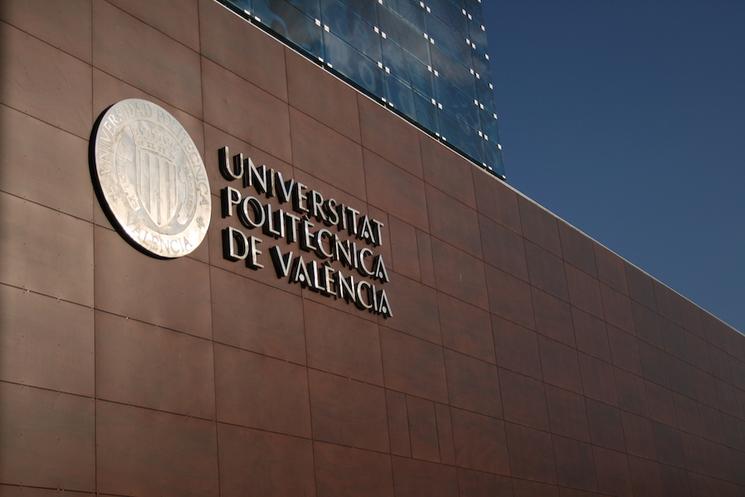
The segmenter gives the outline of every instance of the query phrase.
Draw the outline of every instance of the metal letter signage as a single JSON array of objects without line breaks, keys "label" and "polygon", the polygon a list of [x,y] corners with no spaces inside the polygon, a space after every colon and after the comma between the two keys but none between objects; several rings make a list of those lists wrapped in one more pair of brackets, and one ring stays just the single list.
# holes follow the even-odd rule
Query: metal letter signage
[{"label": "metal letter signage", "polygon": [[91,173],[101,205],[112,223],[129,242],[149,255],[161,258],[173,258],[187,255],[197,248],[206,235],[211,215],[211,195],[206,171],[198,150],[182,125],[166,110],[151,102],[139,99],[125,99],[111,106],[100,116],[91,139]]},{"label": "metal letter signage", "polygon": [[[354,305],[359,309],[387,318],[393,317],[393,312],[384,285],[390,280],[382,255],[374,252],[383,242],[383,223],[350,206],[329,197],[292,178],[285,178],[281,172],[256,163],[241,153],[231,156],[227,146],[218,150],[218,166],[221,174],[231,185],[220,189],[222,218],[237,218],[236,227],[228,226],[222,230],[223,258],[235,262],[242,261],[251,271],[265,268],[262,259],[269,259],[278,278],[324,296]],[[261,247],[265,240],[256,236],[260,231],[273,245],[267,248]]]}]

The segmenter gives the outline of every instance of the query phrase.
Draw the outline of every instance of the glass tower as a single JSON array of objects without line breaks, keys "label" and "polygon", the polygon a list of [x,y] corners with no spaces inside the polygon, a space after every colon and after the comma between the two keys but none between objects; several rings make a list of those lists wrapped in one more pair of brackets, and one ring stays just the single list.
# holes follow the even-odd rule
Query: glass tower
[{"label": "glass tower", "polygon": [[489,64],[486,30],[480,0],[221,0],[226,5],[295,48],[489,171],[504,179],[504,174]]}]

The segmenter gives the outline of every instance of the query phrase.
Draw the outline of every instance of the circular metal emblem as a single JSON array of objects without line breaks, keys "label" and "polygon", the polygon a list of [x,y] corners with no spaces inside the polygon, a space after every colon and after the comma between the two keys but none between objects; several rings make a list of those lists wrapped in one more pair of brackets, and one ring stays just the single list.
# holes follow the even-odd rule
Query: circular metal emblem
[{"label": "circular metal emblem", "polygon": [[172,258],[183,256],[195,250],[206,235],[211,215],[211,195],[206,171],[198,150],[183,126],[166,110],[151,102],[139,99],[126,99],[114,104],[101,116],[92,141],[92,171],[102,205],[113,222],[132,244],[157,257]]}]

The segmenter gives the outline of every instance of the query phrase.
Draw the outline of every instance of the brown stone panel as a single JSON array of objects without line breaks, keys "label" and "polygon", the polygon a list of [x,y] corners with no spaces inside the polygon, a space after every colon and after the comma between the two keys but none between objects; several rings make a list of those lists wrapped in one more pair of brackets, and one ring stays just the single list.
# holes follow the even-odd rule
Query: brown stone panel
[{"label": "brown stone panel", "polygon": [[532,288],[532,298],[536,324],[536,330],[543,335],[573,347],[576,345],[572,317],[571,306],[566,302],[556,298],[535,288]]},{"label": "brown stone panel", "polygon": [[506,475],[510,474],[509,460],[506,442],[504,421],[458,409],[451,409],[455,444],[456,462],[458,466],[494,473]]},{"label": "brown stone panel", "polygon": [[[688,479],[684,483],[690,482],[689,490],[693,496],[704,495],[714,495],[718,497],[739,497],[742,493],[742,484],[738,487],[731,483],[702,475],[689,472],[687,473]],[[665,478],[662,475],[663,470],[661,469],[661,478]]]},{"label": "brown stone panel", "polygon": [[[80,138],[5,106],[0,106],[0,148],[3,152],[0,158],[0,188],[4,191],[87,220],[92,219],[93,190],[87,165],[87,143]],[[55,153],[47,153],[39,148],[41,143],[46,150],[53,150]]]},{"label": "brown stone panel", "polygon": [[285,67],[285,49],[268,35],[213,0],[199,0],[199,21],[201,48],[203,55],[277,97],[286,101],[288,94]]},{"label": "brown stone panel", "polygon": [[370,203],[395,216],[419,228],[428,232],[428,216],[424,185],[423,181],[417,177],[397,167],[382,157],[363,148],[366,190]]},{"label": "brown stone panel", "polygon": [[214,418],[214,385],[212,344],[208,341],[102,312],[96,312],[96,394],[98,398],[206,418]]},{"label": "brown stone panel", "polygon": [[493,365],[447,349],[445,355],[448,384],[448,389],[451,405],[478,412],[495,417],[502,417],[502,409],[500,397],[497,368]]},{"label": "brown stone panel", "polygon": [[492,325],[497,362],[499,366],[528,375],[541,380],[542,376],[541,363],[537,338],[537,333],[519,326],[511,322],[492,316]]},{"label": "brown stone panel", "polygon": [[528,274],[523,237],[511,230],[506,228],[483,215],[479,215],[479,221],[483,251],[483,257],[484,261],[521,279],[528,281]]},{"label": "brown stone panel", "polygon": [[333,184],[342,190],[360,199],[366,198],[362,150],[359,144],[340,134],[303,113],[290,107],[290,118],[292,133],[292,151],[295,167]]},{"label": "brown stone panel", "polygon": [[253,351],[301,363],[306,362],[305,337],[303,326],[303,305],[300,297],[237,275],[212,267],[210,273],[212,292],[212,316],[213,336],[215,340]]},{"label": "brown stone panel", "polygon": [[315,491],[312,442],[304,439],[233,426],[218,424],[220,485],[221,496],[230,497],[244,496],[248,493],[265,497],[282,497],[293,495],[314,497]]},{"label": "brown stone panel", "polygon": [[578,350],[599,358],[607,362],[611,361],[610,351],[605,323],[600,319],[576,308],[572,308],[572,316]]},{"label": "brown stone panel", "polygon": [[505,370],[500,370],[500,383],[505,420],[543,430],[549,430],[548,413],[543,382]]},{"label": "brown stone panel", "polygon": [[527,283],[499,270],[486,266],[486,278],[491,312],[502,318],[512,321],[526,327],[532,328],[535,324],[532,305],[531,288]]},{"label": "brown stone panel", "polygon": [[471,497],[512,497],[512,485],[509,478],[494,475],[477,471],[462,469],[458,469],[458,476],[459,486],[462,496]]},{"label": "brown stone panel", "polygon": [[661,467],[657,462],[632,456],[628,456],[631,479],[632,490],[635,497],[653,497],[662,495],[662,485],[659,467]]},{"label": "brown stone panel", "polygon": [[716,383],[713,378],[706,373],[689,365],[686,367],[691,377],[690,381],[687,374],[685,376],[689,384],[693,385],[692,389],[693,393],[687,393],[711,409],[718,404],[716,387]]},{"label": "brown stone panel", "polygon": [[287,61],[287,79],[289,102],[291,106],[309,115],[340,133],[355,141],[360,143],[360,123],[357,102],[357,92],[348,85],[344,83],[326,71],[320,69],[318,65],[293,51],[285,49]]},{"label": "brown stone panel", "polygon": [[709,360],[712,366],[712,375],[716,378],[721,379],[730,384],[737,384],[736,373],[735,374],[736,369],[733,365],[736,361],[736,359],[720,349],[716,345],[708,344],[707,349],[709,357]]},{"label": "brown stone panel", "polygon": [[557,479],[559,484],[587,490],[595,490],[597,485],[592,446],[588,444],[567,438],[553,436],[553,442],[557,465]]},{"label": "brown stone panel", "polygon": [[455,452],[452,425],[452,418],[450,412],[451,410],[449,406],[437,403],[435,407],[437,419],[438,441],[440,452],[440,458],[442,463],[449,464],[455,464]]},{"label": "brown stone panel", "polygon": [[654,290],[654,286],[652,278],[637,268],[626,262],[625,267],[626,279],[630,297],[637,302],[642,304],[651,309],[656,309],[656,304]]},{"label": "brown stone panel", "polygon": [[381,327],[381,334],[383,361],[383,368],[387,387],[440,402],[447,402],[447,391],[443,356],[441,347],[407,335]]},{"label": "brown stone panel", "polygon": [[626,455],[622,453],[598,447],[593,447],[594,457],[597,475],[598,490],[608,494],[620,497],[631,497],[632,493],[628,464]]},{"label": "brown stone panel", "polygon": [[215,344],[215,371],[217,416],[220,421],[300,436],[310,436],[310,419],[307,377],[305,368],[282,361]]},{"label": "brown stone panel", "polygon": [[195,51],[199,51],[199,28],[200,20],[204,20],[209,16],[203,16],[199,19],[197,4],[197,0],[153,0],[149,1],[135,0],[109,0],[121,9],[187,46]]},{"label": "brown stone panel", "polygon": [[626,444],[626,448],[629,454],[652,459],[656,459],[655,439],[653,429],[652,422],[645,418],[637,415],[626,412],[622,412],[621,414]]},{"label": "brown stone panel", "polygon": [[[661,386],[655,383],[645,381],[645,396],[647,413],[650,418],[671,426],[676,426],[674,397],[672,392]],[[729,438],[735,439],[738,437],[730,437]],[[745,436],[745,432],[742,434]]]},{"label": "brown stone panel", "polygon": [[412,226],[391,215],[389,219],[390,237],[389,242],[391,246],[392,256],[392,263],[391,267],[397,272],[415,280],[421,280],[421,273],[419,259],[419,250],[417,236],[417,230]]},{"label": "brown stone panel", "polygon": [[573,305],[583,310],[596,316],[603,317],[603,307],[599,282],[595,278],[584,272],[575,268],[569,264],[565,264],[565,268],[569,299]]},{"label": "brown stone panel", "polygon": [[91,117],[91,69],[89,65],[21,31],[3,23],[0,27],[0,64],[2,64],[3,83],[0,87],[0,102],[84,138],[89,136],[92,122]]},{"label": "brown stone panel", "polygon": [[638,345],[639,354],[642,374],[644,378],[650,380],[668,388],[671,384],[669,377],[673,372],[667,369],[667,366],[670,362],[672,358],[662,350],[658,349],[651,345],[640,341]]},{"label": "brown stone panel", "polygon": [[383,376],[378,327],[373,323],[350,314],[332,310],[327,307],[306,300],[304,304],[309,366],[372,383],[383,384]]},{"label": "brown stone panel", "polygon": [[614,405],[617,403],[617,398],[614,375],[612,366],[606,362],[580,352],[579,357],[580,369],[584,394],[588,397],[599,400]]},{"label": "brown stone panel", "polygon": [[344,497],[348,496],[371,497],[393,497],[393,485],[390,456],[383,454],[329,444],[315,442],[314,447],[314,454],[318,493],[318,497]]},{"label": "brown stone panel", "polygon": [[609,323],[630,333],[634,333],[633,317],[631,311],[631,303],[629,298],[605,285],[601,284],[601,292],[606,321]]},{"label": "brown stone panel", "polygon": [[51,45],[67,52],[86,61],[90,61],[91,47],[91,0],[72,0],[61,3],[55,2],[51,3],[44,0],[9,0],[0,5],[0,19],[28,33],[45,41]]},{"label": "brown stone panel", "polygon": [[686,462],[686,467],[689,471],[703,474],[714,475],[718,472],[717,467],[722,466],[723,462],[723,448],[717,445],[712,442],[691,434],[683,433],[683,438]]},{"label": "brown stone panel", "polygon": [[[742,343],[740,334],[736,332],[725,323],[705,311],[701,310],[700,315],[701,324],[704,335],[708,341],[722,350],[727,351],[734,357],[736,357],[738,344]],[[656,283],[652,283],[655,288],[656,300],[658,292],[656,287]]]},{"label": "brown stone panel", "polygon": [[94,405],[91,399],[18,385],[0,382],[0,480],[5,483],[93,491],[94,487]]},{"label": "brown stone panel", "polygon": [[646,414],[644,381],[640,377],[619,368],[614,368],[614,375],[616,384],[618,399],[618,406],[623,409],[642,415]]},{"label": "brown stone panel", "polygon": [[448,296],[442,293],[438,293],[439,316],[444,345],[463,353],[493,363],[495,362],[494,347],[489,313],[485,311]]},{"label": "brown stone panel", "polygon": [[406,397],[404,394],[386,389],[386,401],[388,421],[388,427],[391,453],[397,455],[411,457],[411,448],[410,433]]},{"label": "brown stone panel", "polygon": [[737,389],[731,385],[721,380],[715,380],[717,397],[717,407],[724,412],[733,416],[743,417],[743,411],[742,406],[739,401],[739,393]]},{"label": "brown stone panel", "polygon": [[229,71],[206,59],[202,59],[202,73],[204,89],[204,105],[205,121],[239,138],[284,161],[291,161],[292,154],[289,113],[287,104]]},{"label": "brown stone panel", "polygon": [[387,452],[389,449],[385,391],[381,388],[310,369],[309,374],[310,398],[312,417],[313,435],[315,439],[362,448]]},{"label": "brown stone panel", "polygon": [[556,483],[556,469],[553,451],[553,446],[550,434],[510,423],[506,423],[506,431],[509,450],[511,473],[516,477],[552,483]]},{"label": "brown stone panel", "polygon": [[92,395],[94,390],[93,339],[93,313],[91,309],[0,284],[0,373],[0,379],[8,381],[86,395]]},{"label": "brown stone panel", "polygon": [[419,259],[421,274],[421,281],[425,284],[431,286],[436,286],[436,281],[433,258],[431,238],[428,234],[417,229],[416,231],[418,251],[419,251]]},{"label": "brown stone panel", "polygon": [[476,209],[476,202],[473,182],[470,171],[474,166],[466,160],[432,138],[420,133],[422,160],[425,181],[464,203],[472,208]]},{"label": "brown stone panel", "polygon": [[96,401],[96,438],[97,456],[96,465],[98,490],[105,493],[150,496],[218,496],[217,436],[214,423],[206,421],[107,402]]},{"label": "brown stone panel", "polygon": [[613,326],[608,326],[607,330],[613,364],[621,368],[637,374],[641,374],[641,366],[637,339],[633,336],[618,329]]},{"label": "brown stone panel", "polygon": [[625,262],[620,257],[613,253],[608,249],[595,243],[595,255],[598,271],[598,279],[615,290],[625,295],[629,295],[626,277]]},{"label": "brown stone panel", "polygon": [[703,420],[705,425],[705,429],[702,435],[706,438],[720,445],[726,444],[731,446],[734,443],[725,439],[723,432],[723,423],[722,419],[725,414],[705,404],[700,404],[699,406]]},{"label": "brown stone panel", "polygon": [[523,480],[513,480],[513,487],[514,497],[559,497],[559,488],[553,485],[548,485],[531,481]]},{"label": "brown stone panel", "polygon": [[431,401],[414,397],[406,396],[406,403],[411,444],[412,456],[417,459],[421,459],[436,462],[440,462],[436,413],[435,408],[435,404]]},{"label": "brown stone panel", "polygon": [[[681,326],[689,328],[701,319],[700,313],[693,314],[686,305],[686,300],[673,290],[661,283],[655,280],[654,285],[655,300],[657,305],[657,309],[660,314]],[[732,343],[728,336],[733,336],[728,332],[724,335],[728,337],[723,345],[724,350],[731,349],[735,349],[730,347]]]},{"label": "brown stone panel", "polygon": [[102,0],[95,0],[93,4],[93,65],[198,117],[202,116],[202,99],[199,55],[195,52],[143,22]]},{"label": "brown stone panel", "polygon": [[620,451],[625,451],[625,445],[623,427],[621,417],[621,412],[617,408],[591,399],[587,399],[586,404],[590,437],[593,444]]},{"label": "brown stone panel", "polygon": [[575,228],[562,220],[557,219],[561,244],[564,260],[576,268],[580,269],[593,277],[597,277],[597,271],[594,250],[594,242],[585,235]]},{"label": "brown stone panel", "polygon": [[482,253],[479,224],[476,211],[468,207],[431,186],[427,186],[426,191],[428,209],[429,213],[430,231],[432,235],[446,241],[476,257],[481,257]]},{"label": "brown stone panel", "polygon": [[547,385],[546,388],[546,396],[552,433],[573,438],[577,440],[586,441],[590,440],[586,414],[584,397],[572,392]]},{"label": "brown stone panel", "polygon": [[561,244],[556,217],[537,204],[527,198],[519,197],[518,200],[522,225],[522,232],[526,239],[560,257],[562,257]]},{"label": "brown stone panel", "polygon": [[505,226],[518,233],[522,232],[517,196],[512,190],[500,181],[494,181],[493,177],[479,168],[471,167],[477,206],[480,213]]},{"label": "brown stone panel", "polygon": [[1,192],[0,197],[0,262],[0,281],[66,300],[90,306],[93,302],[93,236],[91,224]]},{"label": "brown stone panel", "polygon": [[386,286],[386,292],[389,297],[394,314],[392,318],[384,321],[385,325],[429,341],[440,343],[441,339],[438,311],[437,293],[434,289],[395,273],[389,272],[391,280]]},{"label": "brown stone panel", "polygon": [[568,301],[569,297],[564,269],[564,265],[560,258],[532,243],[528,242],[525,245],[528,270],[531,284],[563,300]]},{"label": "brown stone panel", "polygon": [[421,134],[416,128],[368,97],[358,94],[358,103],[362,144],[365,147],[418,177],[422,178],[422,166],[419,139]]},{"label": "brown stone panel", "polygon": [[581,378],[576,350],[554,341],[539,336],[541,360],[543,371],[543,378],[545,382],[566,389],[579,393],[582,393],[581,382]]},{"label": "brown stone panel", "polygon": [[682,439],[681,433],[675,428],[662,423],[651,421],[654,437],[654,443],[657,459],[662,463],[679,467],[684,467],[686,463],[684,455],[685,454]]},{"label": "brown stone panel", "polygon": [[455,497],[459,495],[456,469],[451,466],[446,466],[434,463],[414,460],[392,456],[393,476],[396,497],[419,497],[423,496],[434,497]]},{"label": "brown stone panel", "polygon": [[688,332],[667,320],[662,318],[660,329],[664,344],[664,348],[673,355],[689,363],[696,365],[696,367],[708,373],[712,371],[706,348],[706,343],[701,339],[692,333]]},{"label": "brown stone panel", "polygon": [[165,261],[146,256],[132,247],[113,231],[95,227],[95,251],[96,259],[95,286],[96,306],[103,310],[207,338],[211,337],[211,322],[209,276],[207,265],[188,258],[183,258]]},{"label": "brown stone panel", "polygon": [[484,273],[485,266],[481,261],[457,249],[438,240],[432,239],[433,258],[438,290],[487,310],[489,301]]}]

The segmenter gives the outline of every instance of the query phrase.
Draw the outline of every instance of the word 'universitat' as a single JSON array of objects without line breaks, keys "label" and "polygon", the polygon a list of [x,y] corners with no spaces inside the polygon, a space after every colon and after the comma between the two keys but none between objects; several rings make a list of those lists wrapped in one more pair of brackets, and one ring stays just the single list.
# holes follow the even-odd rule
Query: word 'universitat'
[{"label": "word 'universitat'", "polygon": [[[218,151],[219,173],[229,182],[239,181],[241,187],[226,186],[220,190],[222,218],[237,217],[242,228],[228,226],[222,230],[223,256],[229,261],[244,261],[248,269],[259,270],[265,267],[261,257],[268,252],[277,277],[328,297],[343,300],[361,309],[387,318],[393,315],[386,291],[382,286],[390,280],[382,256],[372,250],[382,245],[382,233],[383,223],[346,204],[325,197],[320,193],[293,179],[285,179],[281,172],[255,163],[241,153],[231,156],[227,145]],[[304,256],[283,248],[276,244],[267,249],[262,249],[263,239],[246,233],[242,230],[258,230],[275,241],[281,240],[315,256],[307,261]],[[275,200],[276,206],[267,200]]]}]

